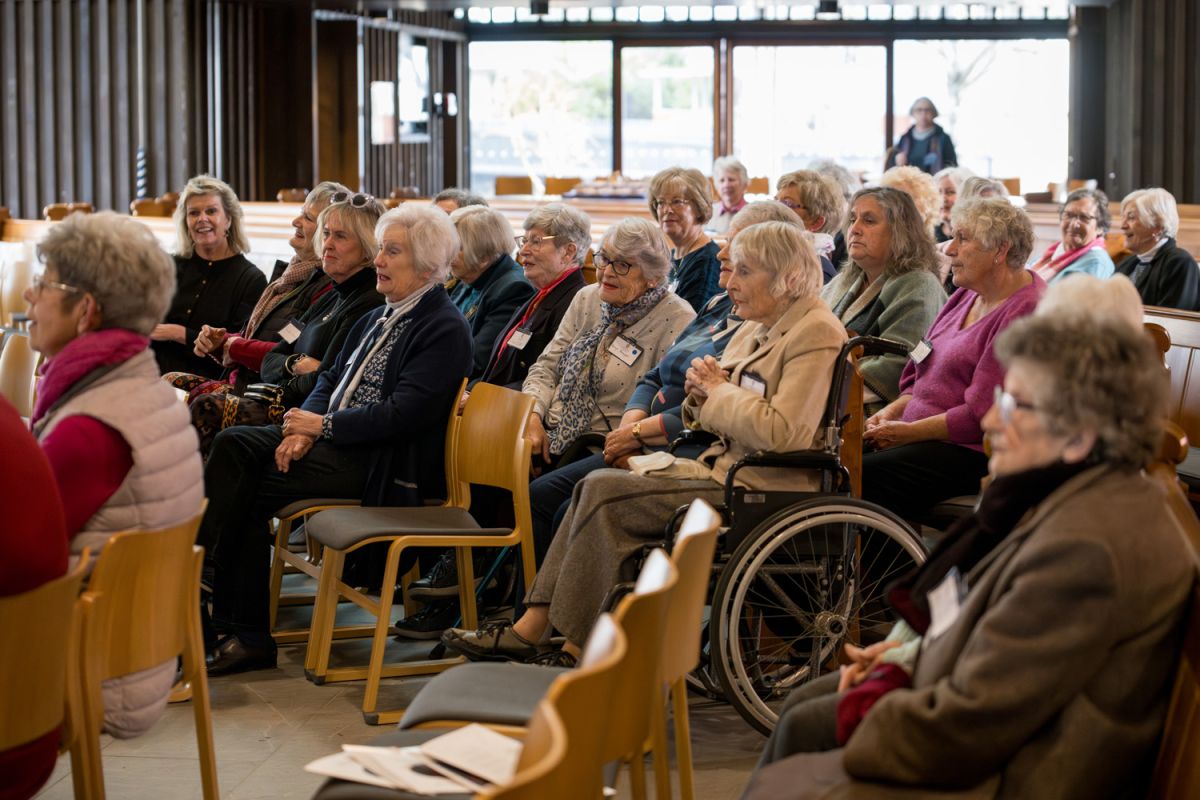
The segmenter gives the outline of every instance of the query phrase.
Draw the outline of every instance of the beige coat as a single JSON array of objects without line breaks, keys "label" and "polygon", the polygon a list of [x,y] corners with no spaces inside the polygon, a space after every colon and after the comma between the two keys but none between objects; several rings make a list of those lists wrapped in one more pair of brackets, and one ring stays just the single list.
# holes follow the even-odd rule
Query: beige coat
[{"label": "beige coat", "polygon": [[[843,326],[819,297],[797,300],[772,328],[755,322],[743,322],[730,341],[720,362],[730,373],[729,382],[716,388],[701,405],[690,395],[683,404],[683,421],[718,435],[720,440],[701,455],[701,460],[713,465],[713,479],[723,483],[729,466],[747,454],[758,450],[781,452],[809,449],[819,446],[820,423],[830,388],[835,360],[847,337]],[[738,472],[738,481],[756,489],[801,491],[818,487],[819,478],[811,473],[753,468]],[[763,385],[763,395],[750,387]]]}]

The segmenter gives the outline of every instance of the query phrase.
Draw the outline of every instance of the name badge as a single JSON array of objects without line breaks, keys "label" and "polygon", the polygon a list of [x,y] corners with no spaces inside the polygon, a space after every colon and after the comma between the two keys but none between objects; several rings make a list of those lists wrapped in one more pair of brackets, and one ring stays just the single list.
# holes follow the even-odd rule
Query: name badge
[{"label": "name badge", "polygon": [[608,352],[617,358],[627,366],[631,366],[635,363],[642,353],[642,349],[633,342],[623,336],[619,336],[608,346]]},{"label": "name badge", "polygon": [[765,381],[756,374],[749,372],[744,372],[740,378],[740,387],[751,391],[762,397],[765,397],[766,385]]},{"label": "name badge", "polygon": [[281,339],[288,344],[293,344],[299,337],[304,327],[303,323],[296,319],[292,319],[284,326],[280,329],[279,334]]},{"label": "name badge", "polygon": [[961,600],[965,593],[960,574],[957,568],[952,568],[946,576],[927,596],[931,620],[926,636],[931,640],[939,636],[951,627],[959,615],[961,608]]},{"label": "name badge", "polygon": [[530,340],[531,336],[531,330],[523,328],[519,328],[512,333],[508,340],[508,346],[516,350],[522,350]]},{"label": "name badge", "polygon": [[910,351],[910,357],[914,363],[921,364],[933,350],[932,345],[928,339],[923,339]]}]

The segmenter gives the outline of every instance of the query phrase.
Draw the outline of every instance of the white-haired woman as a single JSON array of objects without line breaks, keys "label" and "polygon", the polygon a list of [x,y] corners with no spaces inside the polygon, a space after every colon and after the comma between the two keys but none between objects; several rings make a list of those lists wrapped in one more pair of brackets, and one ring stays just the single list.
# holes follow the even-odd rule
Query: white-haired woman
[{"label": "white-haired woman", "polygon": [[1116,266],[1116,272],[1129,276],[1146,305],[1193,311],[1200,310],[1200,270],[1195,259],[1175,242],[1180,220],[1174,197],[1162,188],[1151,188],[1133,191],[1123,199],[1121,205],[1121,227],[1128,248],[1134,254]]},{"label": "white-haired woman", "polygon": [[[549,659],[571,664],[627,558],[640,551],[644,543],[660,538],[667,519],[677,507],[697,497],[719,503],[726,472],[738,458],[757,450],[787,451],[814,447],[839,348],[847,338],[843,328],[818,295],[821,285],[819,262],[804,233],[786,222],[766,222],[743,229],[730,247],[733,269],[726,289],[744,320],[719,361],[711,356],[694,360],[687,374],[683,422],[718,435],[718,441],[691,464],[703,474],[711,466],[708,478],[680,478],[605,469],[589,474],[577,488],[527,600],[528,610],[513,624],[492,624],[475,631],[451,629],[442,638],[450,649],[476,659],[527,659],[544,650],[553,626],[568,638],[563,653],[548,653]],[[809,473],[747,469],[739,473],[739,480],[752,488],[801,490],[816,486],[817,477]]]},{"label": "white-haired woman", "polygon": [[243,229],[243,214],[237,195],[228,184],[212,176],[200,175],[189,180],[182,193],[174,214],[177,236],[175,293],[164,319],[152,332],[153,348],[161,373],[176,372],[218,378],[224,369],[221,360],[195,354],[194,347],[204,325],[227,330],[240,330],[250,316],[267,284],[264,274],[245,257],[250,245]]},{"label": "white-haired woman", "polygon": [[951,213],[966,180],[975,174],[969,169],[964,167],[947,167],[934,174],[933,178],[938,190],[941,201],[941,221],[935,228],[935,238],[938,243],[949,241],[952,237]]},{"label": "white-haired woman", "polygon": [[[38,248],[45,267],[26,292],[31,347],[46,357],[32,418],[32,428],[51,464],[60,489],[72,555],[89,546],[95,555],[113,533],[133,528],[159,528],[186,522],[199,512],[203,498],[201,461],[186,407],[177,400],[173,389],[160,379],[148,336],[166,311],[175,287],[175,268],[150,231],[137,221],[107,212],[72,216],[52,228]],[[163,711],[175,672],[175,659],[136,675],[136,679],[106,685],[106,730],[120,737],[129,737],[148,729]]]},{"label": "white-haired woman", "polygon": [[577,292],[553,339],[530,369],[522,390],[536,399],[527,429],[537,459],[545,466],[557,464],[575,441],[586,434],[604,435],[618,426],[626,403],[641,377],[656,364],[695,315],[690,306],[667,287],[671,258],[663,234],[648,220],[629,217],[608,228],[594,257],[598,282]]},{"label": "white-haired woman", "polygon": [[468,324],[441,288],[460,244],[449,216],[432,207],[405,204],[381,216],[375,230],[380,249],[375,262],[377,287],[386,305],[363,316],[354,326],[340,354],[301,407],[288,410],[282,426],[232,427],[218,434],[205,468],[205,484],[210,502],[198,538],[214,555],[213,622],[230,634],[210,656],[209,674],[224,674],[273,666],[277,654],[268,626],[268,542],[262,535],[263,525],[276,508],[312,496],[355,498],[367,505],[416,505],[444,495],[444,424],[457,389],[470,370],[472,343]]},{"label": "white-haired woman", "polygon": [[474,342],[473,364],[470,377],[478,378],[487,366],[495,342],[513,313],[534,294],[534,288],[525,278],[520,267],[510,254],[513,248],[512,228],[507,218],[500,212],[485,206],[467,206],[453,211],[449,217],[456,227],[461,243],[461,250],[452,263],[451,270],[457,282],[450,294],[450,299],[470,323]]},{"label": "white-haired woman", "polygon": [[649,205],[651,213],[672,245],[671,267],[668,279],[671,290],[698,312],[718,290],[719,261],[716,256],[719,248],[704,231],[704,225],[712,215],[711,190],[709,180],[697,169],[670,167],[655,174],[651,179]]},{"label": "white-haired woman", "polygon": [[734,216],[747,204],[745,194],[749,187],[750,181],[747,169],[739,160],[731,156],[725,156],[714,160],[712,172],[713,180],[721,201],[714,207],[712,215],[705,227],[712,233],[722,234],[726,232]]}]

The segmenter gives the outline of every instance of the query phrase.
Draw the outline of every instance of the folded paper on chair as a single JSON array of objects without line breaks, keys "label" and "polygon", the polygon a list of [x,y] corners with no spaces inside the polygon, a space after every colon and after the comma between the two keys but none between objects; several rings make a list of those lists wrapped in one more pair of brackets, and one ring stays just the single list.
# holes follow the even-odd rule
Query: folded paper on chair
[{"label": "folded paper on chair", "polygon": [[522,743],[475,723],[435,738],[417,747],[386,747],[344,744],[342,752],[321,758],[306,765],[305,771],[324,776],[430,796],[476,792],[490,785],[508,783],[514,775]]}]

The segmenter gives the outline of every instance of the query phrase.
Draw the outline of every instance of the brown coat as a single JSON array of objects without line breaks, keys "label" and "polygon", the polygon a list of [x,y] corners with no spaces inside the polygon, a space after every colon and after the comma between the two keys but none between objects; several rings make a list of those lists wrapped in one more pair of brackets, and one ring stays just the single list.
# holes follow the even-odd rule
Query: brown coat
[{"label": "brown coat", "polygon": [[[810,779],[808,797],[911,797],[916,787],[975,790],[946,796],[1014,798],[1085,798],[1143,796],[1164,717],[1186,600],[1194,575],[1185,536],[1169,512],[1162,487],[1145,476],[1098,467],[1078,475],[1052,494],[967,576],[968,590],[955,623],[938,638],[925,641],[914,675],[914,688],[886,694],[868,713],[843,751],[777,762],[771,769],[787,769],[797,783]],[[846,773],[860,780],[847,783],[832,778],[838,752]],[[898,793],[865,780],[915,787]]]}]

